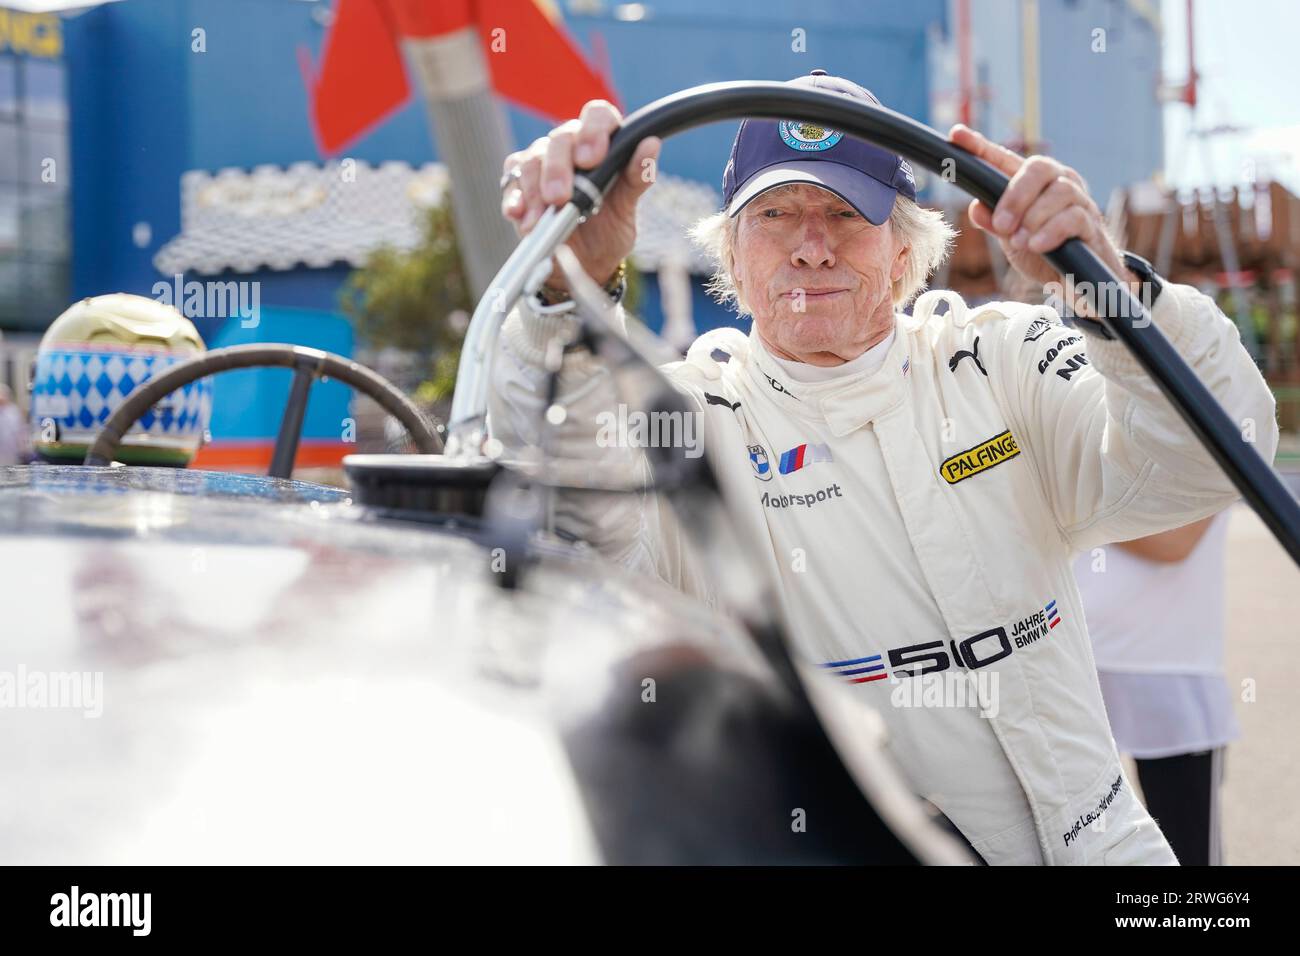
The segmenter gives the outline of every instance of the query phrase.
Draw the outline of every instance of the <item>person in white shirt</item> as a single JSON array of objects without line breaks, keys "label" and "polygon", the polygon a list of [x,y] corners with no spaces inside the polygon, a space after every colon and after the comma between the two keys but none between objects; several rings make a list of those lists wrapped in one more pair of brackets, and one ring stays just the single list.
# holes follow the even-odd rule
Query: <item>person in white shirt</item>
[{"label": "person in white shirt", "polygon": [[[714,287],[754,321],[748,335],[733,327],[706,333],[662,372],[692,408],[697,434],[745,536],[778,588],[803,678],[852,709],[875,708],[888,728],[889,749],[918,794],[938,806],[988,864],[1176,864],[1176,857],[1128,783],[1110,733],[1070,562],[1077,551],[1168,530],[1221,510],[1239,497],[1234,487],[1123,344],[1065,327],[1052,307],[1006,302],[970,308],[954,293],[935,289],[915,300],[953,235],[940,213],[918,206],[912,169],[901,157],[823,126],[791,119],[742,122],[723,175],[724,208],[697,229],[720,261]],[[1150,317],[1235,421],[1254,420],[1259,451],[1271,460],[1277,438],[1273,396],[1226,316],[1195,288],[1164,282],[1115,247],[1079,173],[1046,156],[1024,158],[959,125],[949,137],[1011,177],[996,210],[972,203],[970,221],[995,236],[1019,273],[1044,286],[1060,279],[1040,253],[1078,237],[1150,306]],[[488,429],[508,458],[536,448],[640,477],[649,473],[644,447],[601,439],[620,401],[613,372],[579,339],[578,310],[558,269],[536,295],[523,298],[501,326],[488,409]],[[651,574],[707,603],[716,603],[715,575],[660,497],[558,492],[553,526],[627,568]],[[608,102],[592,101],[573,119],[505,160],[502,211],[523,235],[573,191],[573,168],[591,169],[603,159],[622,117]],[[620,265],[634,246],[637,202],[651,185],[658,140],[645,139],[601,206],[567,241],[583,270],[617,300]],[[997,683],[993,703],[917,700],[910,688],[951,679],[952,688]],[[816,71],[791,83],[878,103],[859,85]]]},{"label": "person in white shirt", "polygon": [[1145,802],[1183,865],[1222,865],[1219,800],[1227,744],[1240,735],[1222,665],[1226,625],[1224,564],[1229,513],[1225,511],[1177,529],[1079,554],[1074,568],[1084,606],[1105,705],[1118,748],[1134,757]]}]

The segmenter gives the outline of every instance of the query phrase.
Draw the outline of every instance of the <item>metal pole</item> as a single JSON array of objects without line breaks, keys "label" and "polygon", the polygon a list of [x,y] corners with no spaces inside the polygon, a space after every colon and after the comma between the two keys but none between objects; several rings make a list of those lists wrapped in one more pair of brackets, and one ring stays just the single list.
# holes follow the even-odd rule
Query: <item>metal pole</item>
[{"label": "metal pole", "polygon": [[315,377],[314,370],[300,365],[295,370],[287,405],[284,412],[274,448],[271,465],[268,473],[270,477],[287,478],[291,476],[305,417],[305,413],[311,386]]},{"label": "metal pole", "polygon": [[1022,18],[1022,50],[1023,146],[1025,154],[1037,151],[1041,142],[1039,55],[1039,28],[1037,0],[1022,0],[1021,10]]},{"label": "metal pole", "polygon": [[452,207],[459,246],[474,296],[483,296],[498,269],[517,243],[513,228],[497,211],[500,205],[499,176],[505,158],[511,150],[511,138],[504,112],[491,91],[489,74],[476,28],[471,27],[433,39],[405,40],[402,47],[413,77],[417,78],[426,103],[439,155],[448,169]]}]

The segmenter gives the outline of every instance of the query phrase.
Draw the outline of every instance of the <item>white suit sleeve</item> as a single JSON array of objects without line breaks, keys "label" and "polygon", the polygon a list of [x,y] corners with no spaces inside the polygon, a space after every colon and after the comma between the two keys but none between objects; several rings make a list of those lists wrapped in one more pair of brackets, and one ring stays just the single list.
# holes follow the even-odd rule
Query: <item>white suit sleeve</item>
[{"label": "white suit sleeve", "polygon": [[[603,555],[636,572],[649,573],[690,594],[711,602],[713,592],[702,582],[695,559],[668,503],[654,493],[618,494],[591,492],[559,492],[556,496],[554,518],[556,531],[587,542]],[[547,344],[554,335],[567,344],[576,339],[577,321],[571,313],[541,314],[523,301],[502,325],[489,397],[489,433],[503,445],[507,457],[517,457],[528,447],[540,444],[548,374],[544,365]],[[564,353],[556,399],[567,410],[562,424],[548,427],[551,452],[563,459],[598,462],[604,474],[624,487],[649,485],[651,469],[643,449],[607,440],[609,416],[616,418],[621,400],[609,368],[584,348]],[[691,390],[674,381],[694,411],[703,403]],[[627,321],[620,306],[617,321]]]},{"label": "white suit sleeve", "polygon": [[[1084,334],[1060,324],[1043,330],[1043,313],[1060,322],[1051,309],[1037,309],[1016,321],[1002,323],[998,333],[998,387],[1014,433],[1033,463],[1061,531],[1073,548],[1082,550],[1115,541],[1129,540],[1183,525],[1221,510],[1239,497],[1233,485],[1167,399],[1122,343]],[[1278,440],[1274,396],[1240,340],[1236,327],[1209,298],[1190,286],[1167,284],[1152,310],[1152,319],[1264,459],[1271,464]]]}]

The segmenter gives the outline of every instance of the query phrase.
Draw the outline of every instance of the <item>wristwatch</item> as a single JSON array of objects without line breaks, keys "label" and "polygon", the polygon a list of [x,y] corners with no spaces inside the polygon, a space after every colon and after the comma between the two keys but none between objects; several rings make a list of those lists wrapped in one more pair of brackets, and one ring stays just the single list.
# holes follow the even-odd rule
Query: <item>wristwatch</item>
[{"label": "wristwatch", "polygon": [[[626,277],[626,261],[622,261],[613,275],[602,287],[603,291],[608,295],[615,304],[620,303],[626,293],[627,286]],[[543,306],[555,306],[571,300],[571,296],[567,290],[558,289],[543,284],[538,290],[537,297]]]},{"label": "wristwatch", "polygon": [[1141,285],[1141,292],[1140,299],[1148,310],[1152,309],[1163,289],[1164,280],[1162,279],[1148,260],[1134,253],[1126,251],[1121,254],[1127,269],[1139,278]]}]

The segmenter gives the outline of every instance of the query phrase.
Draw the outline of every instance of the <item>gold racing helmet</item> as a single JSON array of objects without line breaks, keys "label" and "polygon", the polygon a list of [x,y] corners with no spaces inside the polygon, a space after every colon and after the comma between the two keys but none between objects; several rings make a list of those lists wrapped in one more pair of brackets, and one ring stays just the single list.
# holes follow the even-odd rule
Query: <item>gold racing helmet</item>
[{"label": "gold racing helmet", "polygon": [[[175,308],[153,299],[124,292],[86,298],[72,305],[51,324],[38,347],[32,379],[31,416],[34,449],[43,460],[59,463],[81,463],[96,433],[131,392],[142,383],[175,364],[202,354],[206,348],[194,324]],[[212,382],[206,377],[179,388],[152,407],[125,435],[116,459],[129,464],[185,467],[207,439],[212,403]]]}]

